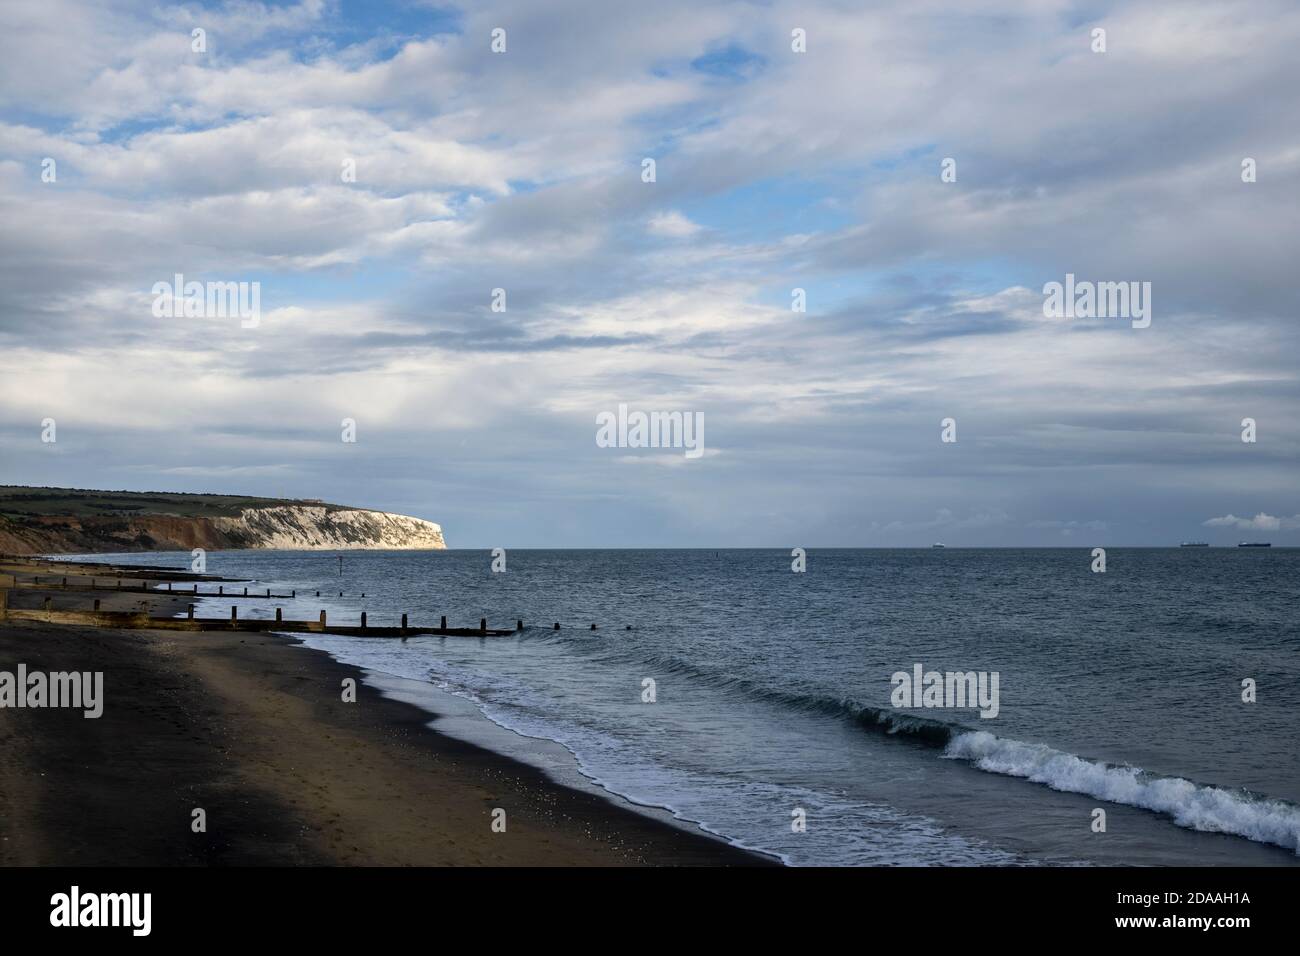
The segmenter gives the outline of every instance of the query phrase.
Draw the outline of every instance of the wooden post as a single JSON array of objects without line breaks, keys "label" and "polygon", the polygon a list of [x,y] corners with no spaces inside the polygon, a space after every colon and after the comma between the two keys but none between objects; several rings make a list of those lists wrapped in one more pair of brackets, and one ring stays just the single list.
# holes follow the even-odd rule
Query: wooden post
[{"label": "wooden post", "polygon": [[487,628],[486,618],[481,618],[480,623],[480,631],[485,632]]},{"label": "wooden post", "polygon": [[193,588],[193,594],[196,595],[198,594],[198,584],[195,584]]},{"label": "wooden post", "polygon": [[224,586],[222,585],[223,586],[219,586],[219,595],[224,595]]},{"label": "wooden post", "polygon": [[169,593],[171,593],[173,588],[172,587],[172,583],[168,581],[167,589]]},{"label": "wooden post", "polygon": [[47,615],[47,622],[49,622],[52,605],[52,599],[47,596],[44,600],[44,609]]},{"label": "wooden post", "polygon": [[320,596],[320,592],[318,591],[316,591],[315,595],[318,599]]},{"label": "wooden post", "polygon": [[557,631],[561,629],[560,625],[557,621],[553,626],[553,629]]},{"label": "wooden post", "polygon": [[187,617],[190,621],[194,619],[195,605],[190,603],[187,607]]},{"label": "wooden post", "polygon": [[361,612],[361,629],[364,631],[367,625],[367,615],[365,611]]},{"label": "wooden post", "polygon": [[246,586],[243,590],[243,596],[248,596],[248,589]]},{"label": "wooden post", "polygon": [[93,609],[96,613],[100,611],[100,603],[101,603],[99,599],[95,599],[93,605]]},{"label": "wooden post", "polygon": [[271,596],[271,590],[269,587],[266,592],[266,597],[269,599]]},{"label": "wooden post", "polygon": [[296,589],[291,592],[291,596],[292,598],[296,598]]},{"label": "wooden post", "polygon": [[401,618],[401,626],[402,630],[407,630],[408,614],[404,613]]},{"label": "wooden post", "polygon": [[517,620],[517,631],[522,631],[524,628],[522,620]]},{"label": "wooden post", "polygon": [[322,630],[326,627],[327,617],[325,609],[320,611],[319,620],[320,626]]},{"label": "wooden post", "polygon": [[235,621],[237,618],[237,606],[232,605],[231,610],[231,622]]},{"label": "wooden post", "polygon": [[282,609],[277,607],[276,610],[276,619],[277,623],[282,621]]},{"label": "wooden post", "polygon": [[445,631],[447,627],[447,620],[446,616],[441,616],[440,629]]}]

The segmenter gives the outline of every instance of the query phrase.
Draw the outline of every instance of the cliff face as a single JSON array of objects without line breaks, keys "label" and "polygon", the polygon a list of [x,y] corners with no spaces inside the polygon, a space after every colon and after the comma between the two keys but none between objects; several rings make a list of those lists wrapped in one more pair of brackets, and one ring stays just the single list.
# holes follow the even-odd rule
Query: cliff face
[{"label": "cliff face", "polygon": [[337,510],[308,506],[284,506],[258,509],[245,509],[238,518],[210,518],[218,532],[232,540],[246,542],[238,547],[298,550],[379,549],[442,549],[446,547],[439,524],[408,516],[361,510]]},{"label": "cliff face", "polygon": [[239,549],[349,550],[356,549],[442,549],[446,547],[440,525],[418,518],[365,510],[306,505],[286,505],[243,509],[235,516],[187,516],[167,514],[45,515],[0,519],[0,551],[15,554],[115,552],[150,550]]}]

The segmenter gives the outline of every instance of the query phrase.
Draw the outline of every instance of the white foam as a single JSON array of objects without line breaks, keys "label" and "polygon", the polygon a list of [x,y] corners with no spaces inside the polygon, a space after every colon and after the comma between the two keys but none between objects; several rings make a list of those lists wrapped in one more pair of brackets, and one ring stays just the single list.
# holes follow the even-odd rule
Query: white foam
[{"label": "white foam", "polygon": [[1300,807],[1278,800],[1256,798],[1243,792],[1199,785],[1185,779],[1155,776],[1139,768],[1114,766],[1086,759],[1041,745],[1000,738],[986,731],[961,733],[949,743],[943,756],[955,759],[965,759],[981,770],[1023,778],[1061,791],[1085,794],[1107,801],[1137,807],[1168,815],[1180,826],[1199,831],[1226,833],[1259,842],[1278,845],[1300,854]]}]

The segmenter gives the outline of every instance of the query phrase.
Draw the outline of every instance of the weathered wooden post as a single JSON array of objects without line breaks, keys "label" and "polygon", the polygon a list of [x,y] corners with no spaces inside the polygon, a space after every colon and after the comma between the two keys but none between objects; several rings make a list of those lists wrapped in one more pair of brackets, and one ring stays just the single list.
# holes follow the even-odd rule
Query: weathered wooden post
[{"label": "weathered wooden post", "polygon": [[198,593],[198,584],[195,584],[192,590],[193,595],[197,595]]},{"label": "weathered wooden post", "polygon": [[555,622],[552,629],[557,631],[561,629],[560,623],[556,622]]},{"label": "weathered wooden post", "polygon": [[291,592],[291,596],[292,598],[296,598],[296,589]]},{"label": "weathered wooden post", "polygon": [[407,630],[408,615],[404,612],[401,617],[401,626],[402,630]]},{"label": "weathered wooden post", "polygon": [[243,596],[247,597],[248,595],[248,589],[246,586],[243,590]]},{"label": "weathered wooden post", "polygon": [[167,589],[170,594],[173,591],[172,582],[168,582]]},{"label": "weathered wooden post", "polygon": [[271,596],[271,590],[269,587],[266,592],[266,597],[269,599]]},{"label": "weathered wooden post", "polygon": [[282,609],[277,607],[276,610],[276,615],[275,620],[278,622],[282,622]]},{"label": "weathered wooden post", "polygon": [[194,618],[195,608],[195,604],[188,604],[187,609],[187,619],[192,621]]},{"label": "weathered wooden post", "polygon": [[219,586],[219,595],[224,595],[224,586],[222,585],[223,586]]},{"label": "weathered wooden post", "polygon": [[480,623],[480,632],[485,632],[487,628],[486,618],[481,618]]},{"label": "weathered wooden post", "polygon": [[365,611],[361,612],[361,629],[364,631],[367,625],[367,615]]},{"label": "weathered wooden post", "polygon": [[440,623],[440,630],[447,630],[447,620],[446,616],[442,616]]},{"label": "weathered wooden post", "polygon": [[322,630],[324,630],[326,626],[327,620],[326,610],[321,610],[319,617],[319,623]]},{"label": "weathered wooden post", "polygon": [[93,603],[93,609],[96,613],[100,611],[100,599],[95,599]]},{"label": "weathered wooden post", "polygon": [[517,620],[517,631],[521,631],[524,629],[523,620]]},{"label": "weathered wooden post", "polygon": [[231,621],[233,622],[237,620],[237,606],[232,605],[231,610]]}]

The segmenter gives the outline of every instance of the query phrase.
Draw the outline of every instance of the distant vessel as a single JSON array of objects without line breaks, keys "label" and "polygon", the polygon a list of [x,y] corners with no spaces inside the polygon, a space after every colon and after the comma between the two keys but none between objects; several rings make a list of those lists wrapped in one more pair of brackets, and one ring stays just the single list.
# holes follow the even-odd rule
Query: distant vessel
[{"label": "distant vessel", "polygon": [[946,548],[944,547],[946,546],[942,543],[934,543],[931,548],[940,549]]},{"label": "distant vessel", "polygon": [[1237,547],[1250,548],[1271,547],[1271,542],[1240,542]]},{"label": "distant vessel", "polygon": [[1184,548],[1201,547],[1207,547],[1209,546],[1207,542],[1182,542],[1179,546]]}]

